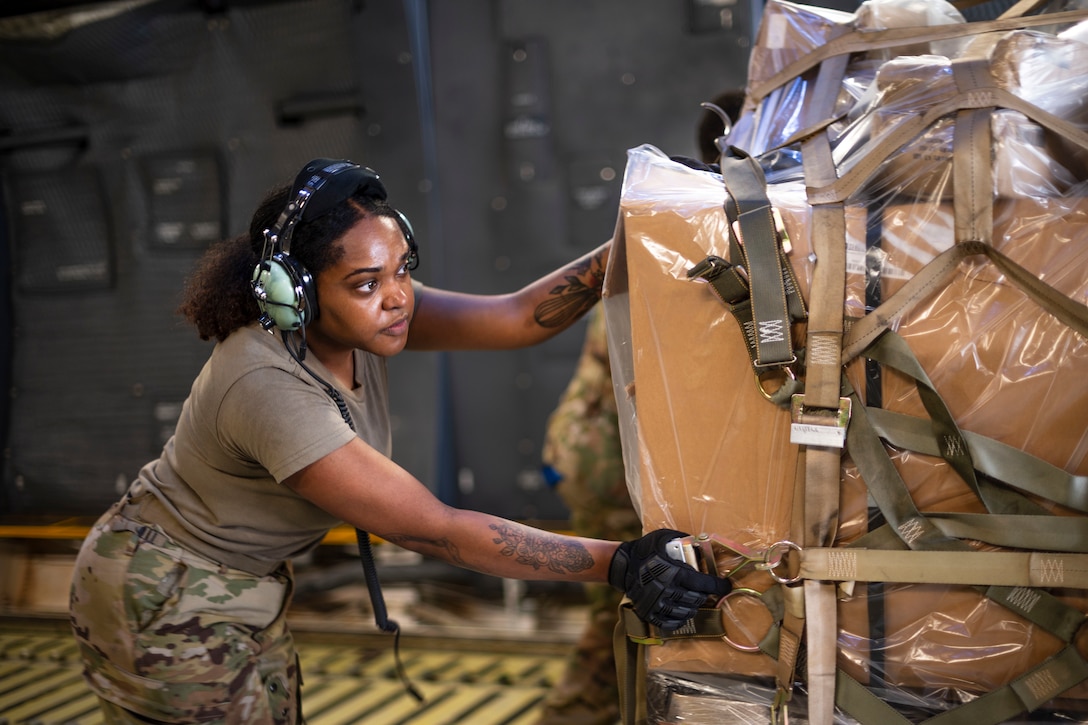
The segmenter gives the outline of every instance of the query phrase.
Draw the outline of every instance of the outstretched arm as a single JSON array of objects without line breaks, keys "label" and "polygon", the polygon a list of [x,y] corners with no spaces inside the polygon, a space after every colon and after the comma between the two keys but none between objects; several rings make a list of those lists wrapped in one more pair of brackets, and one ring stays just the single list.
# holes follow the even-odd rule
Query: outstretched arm
[{"label": "outstretched arm", "polygon": [[540,343],[567,328],[588,311],[600,298],[611,242],[607,242],[595,250],[513,293],[501,295],[477,295],[424,287],[411,324],[407,347],[415,350],[512,349]]},{"label": "outstretched arm", "polygon": [[286,479],[285,483],[308,500],[350,524],[403,547],[469,569],[507,578],[606,582],[610,562],[618,543],[556,534],[483,513],[453,508],[442,503],[409,473],[358,438]]},{"label": "outstretched arm", "polygon": [[442,504],[415,478],[358,438],[286,479],[285,483],[310,501],[356,527],[376,534],[398,545],[467,568],[497,576],[528,580],[560,580],[609,583],[630,597],[637,615],[665,629],[675,629],[692,617],[709,595],[722,596],[730,590],[729,582],[694,570],[688,565],[671,560],[666,551],[668,541],[686,535],[679,531],[661,529],[635,540],[623,543],[555,534],[479,512],[457,509]]}]

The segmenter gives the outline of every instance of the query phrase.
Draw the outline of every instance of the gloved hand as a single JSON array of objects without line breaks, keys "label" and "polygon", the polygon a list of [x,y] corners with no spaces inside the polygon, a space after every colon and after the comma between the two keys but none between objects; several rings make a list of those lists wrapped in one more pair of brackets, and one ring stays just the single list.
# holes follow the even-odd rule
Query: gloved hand
[{"label": "gloved hand", "polygon": [[723,596],[732,589],[728,579],[722,579],[699,572],[686,563],[669,558],[665,546],[671,540],[689,535],[671,529],[659,529],[632,541],[621,543],[610,564],[608,579],[612,586],[622,591],[631,599],[636,614],[642,619],[667,631],[675,630],[692,617],[710,595]]}]

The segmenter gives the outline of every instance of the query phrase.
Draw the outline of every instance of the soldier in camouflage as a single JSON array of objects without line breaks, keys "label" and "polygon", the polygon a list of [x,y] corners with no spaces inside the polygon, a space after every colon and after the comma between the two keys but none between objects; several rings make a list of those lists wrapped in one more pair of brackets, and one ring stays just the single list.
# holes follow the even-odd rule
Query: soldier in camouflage
[{"label": "soldier in camouflage", "polygon": [[[572,529],[581,536],[628,539],[641,536],[641,522],[632,504],[626,483],[619,432],[617,408],[608,356],[604,316],[599,306],[592,312],[577,367],[547,425],[543,450],[545,478],[553,483],[569,510]],[[619,694],[612,640],[622,594],[608,586],[591,584],[584,587],[589,605],[589,620],[569,658],[564,677],[546,698],[538,725],[610,725],[620,719]]]},{"label": "soldier in camouflage", "polygon": [[[284,616],[290,598],[291,578],[286,570],[259,577],[220,565],[175,545],[157,527],[140,524],[124,516],[124,510],[138,504],[141,494],[138,484],[130,495],[101,518],[89,534],[72,587],[72,625],[89,676],[99,692],[106,723],[132,723],[134,713],[113,703],[139,703],[142,709],[163,714],[170,722],[265,723],[300,722],[299,667]],[[121,589],[127,594],[123,600],[114,595]]]}]

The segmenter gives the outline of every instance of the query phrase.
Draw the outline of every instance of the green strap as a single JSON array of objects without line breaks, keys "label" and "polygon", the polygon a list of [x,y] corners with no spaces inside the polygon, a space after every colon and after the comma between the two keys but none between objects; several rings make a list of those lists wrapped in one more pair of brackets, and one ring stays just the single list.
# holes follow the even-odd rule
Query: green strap
[{"label": "green strap", "polygon": [[[957,707],[922,721],[919,725],[991,725],[1004,722],[1024,712],[1032,711],[1088,678],[1088,664],[1073,647],[1069,646],[1008,684]],[[846,713],[865,725],[893,725],[901,723],[907,725],[911,722],[882,701],[872,692],[840,670],[836,682],[836,704]]]},{"label": "green strap", "polygon": [[1045,509],[1017,492],[996,486],[988,482],[980,482],[975,473],[975,465],[964,436],[948,408],[907,344],[899,335],[889,330],[879,337],[867,352],[867,356],[912,378],[924,406],[929,414],[934,436],[938,444],[939,454],[965,482],[984,504],[987,510],[993,513],[1042,514],[1048,513]]},{"label": "green strap", "polygon": [[972,241],[965,241],[956,244],[930,261],[901,288],[878,307],[862,318],[853,322],[843,340],[843,360],[844,364],[863,352],[883,332],[898,325],[899,321],[919,302],[929,296],[935,288],[954,274],[960,261],[969,257],[979,255],[985,256],[1013,283],[1046,311],[1084,337],[1088,339],[1088,307],[1066,296],[990,245]]},{"label": "green strap", "polygon": [[851,390],[852,414],[847,433],[847,447],[854,462],[879,510],[905,545],[911,548],[931,550],[963,551],[969,548],[965,542],[960,542],[945,535],[924,515],[918,510],[901,475],[890,458],[869,421],[868,412],[856,394]]},{"label": "green strap", "polygon": [[617,669],[617,678],[620,695],[621,720],[624,725],[640,725],[645,722],[645,697],[639,695],[644,691],[645,669],[644,665],[645,655],[643,645],[623,635],[621,631],[623,624],[622,620],[617,623],[613,641],[614,653]]},{"label": "green strap", "polygon": [[[765,175],[757,160],[741,149],[729,147],[719,161],[722,178],[728,192],[724,207],[730,226],[730,247],[732,258],[744,260],[753,307],[753,316],[758,352],[755,361],[757,368],[769,366],[779,367],[792,363],[794,355],[790,323],[806,319],[807,312],[795,275],[786,255],[768,196]],[[740,229],[739,238],[734,229]]]},{"label": "green strap", "polygon": [[1081,148],[1088,148],[1088,134],[1076,126],[1027,102],[1010,92],[996,87],[986,87],[958,93],[928,109],[924,113],[908,117],[854,153],[857,160],[846,173],[829,183],[818,188],[810,187],[807,191],[809,201],[813,204],[843,202],[861,189],[870,179],[882,163],[943,117],[962,110],[997,108],[1016,110],[1042,126]]},{"label": "green strap", "polygon": [[1066,644],[1070,644],[1085,621],[1084,613],[1062,601],[1047,591],[1035,588],[1013,587],[995,585],[987,588],[985,596],[1042,628]]},{"label": "green strap", "polygon": [[[1005,484],[1079,511],[1088,512],[1088,476],[1074,475],[1024,451],[970,431],[961,432],[978,471]],[[882,409],[867,408],[868,418],[877,435],[894,447],[934,456],[940,456],[940,449],[928,420]]]},{"label": "green strap", "polygon": [[997,546],[1074,553],[1088,553],[1088,519],[1079,516],[978,514],[951,512],[927,512],[926,516],[941,532],[950,537],[976,540]]}]

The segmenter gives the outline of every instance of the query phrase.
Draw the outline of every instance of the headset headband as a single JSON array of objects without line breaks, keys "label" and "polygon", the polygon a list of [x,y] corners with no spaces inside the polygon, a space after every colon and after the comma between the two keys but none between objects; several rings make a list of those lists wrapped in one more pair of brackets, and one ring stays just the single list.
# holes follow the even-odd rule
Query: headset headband
[{"label": "headset headband", "polygon": [[329,212],[335,207],[361,190],[366,197],[381,200],[387,199],[387,192],[377,173],[367,167],[363,167],[350,161],[321,158],[309,162],[297,175],[291,190],[290,201],[272,227],[265,231],[266,251],[290,253],[290,244],[294,228],[300,221],[311,221]]}]

